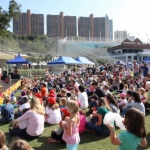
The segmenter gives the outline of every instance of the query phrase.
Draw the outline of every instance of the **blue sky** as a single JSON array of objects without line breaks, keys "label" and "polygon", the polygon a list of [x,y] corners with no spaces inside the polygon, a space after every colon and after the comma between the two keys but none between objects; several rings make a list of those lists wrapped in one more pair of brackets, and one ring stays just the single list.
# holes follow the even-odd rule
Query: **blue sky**
[{"label": "blue sky", "polygon": [[[114,23],[114,31],[117,30],[125,30],[132,35],[136,36],[137,37],[138,32],[139,34],[139,38],[140,38],[144,41],[148,40],[146,34],[148,34],[148,38],[150,39],[150,10],[149,8],[150,4],[150,0],[15,0],[23,6],[21,8],[22,12],[26,12],[27,9],[30,9],[32,13],[38,13],[45,14],[45,20],[46,18],[46,14],[53,14],[57,15],[58,14],[62,11],[64,12],[64,15],[73,15],[78,17],[81,16],[88,16],[93,13],[95,17],[100,17],[105,16],[106,13],[108,15],[110,19],[113,19]],[[8,8],[9,0],[0,0],[0,5],[4,8],[2,9],[6,9]]]}]

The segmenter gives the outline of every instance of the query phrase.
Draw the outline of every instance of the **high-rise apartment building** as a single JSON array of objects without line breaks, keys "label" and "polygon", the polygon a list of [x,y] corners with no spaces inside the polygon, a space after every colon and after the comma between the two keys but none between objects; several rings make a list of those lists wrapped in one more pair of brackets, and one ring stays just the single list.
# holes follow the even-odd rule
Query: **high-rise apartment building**
[{"label": "high-rise apartment building", "polygon": [[13,20],[13,31],[15,34],[22,35],[22,14],[20,13],[18,13],[18,18],[15,20]]},{"label": "high-rise apartment building", "polygon": [[36,17],[36,35],[44,35],[44,15],[42,14],[37,14]]},{"label": "high-rise apartment building", "polygon": [[[79,36],[88,37],[100,37],[102,41],[103,40],[109,40],[110,38],[110,33],[114,32],[113,31],[113,23],[112,19],[110,23],[110,21],[108,16],[107,15],[104,17],[95,17],[95,19],[92,13],[89,17],[79,17],[78,22],[78,34]],[[111,25],[109,24],[111,23]],[[111,30],[110,29],[111,26]]]},{"label": "high-rise apartment building", "polygon": [[77,35],[76,22],[76,17],[74,16],[64,16],[63,12],[59,12],[61,13],[58,15],[47,15],[47,36],[52,37],[57,36],[63,38],[67,36],[75,36]]},{"label": "high-rise apartment building", "polygon": [[27,10],[27,13],[20,13],[18,14],[18,18],[13,20],[13,32],[19,35],[32,35],[30,34],[37,35],[44,35],[44,15],[42,14],[31,14],[30,10]]},{"label": "high-rise apartment building", "polygon": [[31,33],[32,35],[36,35],[36,14],[31,14]]},{"label": "high-rise apartment building", "polygon": [[90,18],[88,17],[79,17],[78,22],[78,35],[81,36],[86,37],[90,37],[90,28],[91,30],[90,25]]},{"label": "high-rise apartment building", "polygon": [[119,30],[115,31],[114,36],[115,43],[116,42],[122,42],[123,41],[128,37],[127,32],[128,31],[117,31]]},{"label": "high-rise apartment building", "polygon": [[76,17],[74,16],[65,16],[64,19],[64,34],[65,38],[67,36],[76,36],[77,34],[77,32],[76,25],[77,27],[76,22]]},{"label": "high-rise apartment building", "polygon": [[113,20],[109,20],[109,32],[110,36],[109,37],[110,41],[113,41]]},{"label": "high-rise apartment building", "polygon": [[59,15],[47,15],[47,36],[50,37],[54,37],[59,35]]},{"label": "high-rise apartment building", "polygon": [[27,35],[31,35],[31,11],[29,10],[27,10]]}]

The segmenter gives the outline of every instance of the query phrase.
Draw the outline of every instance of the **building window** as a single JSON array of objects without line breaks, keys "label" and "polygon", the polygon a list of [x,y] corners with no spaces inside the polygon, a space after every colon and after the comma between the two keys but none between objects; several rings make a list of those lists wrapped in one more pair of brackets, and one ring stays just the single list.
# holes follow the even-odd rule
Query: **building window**
[{"label": "building window", "polygon": [[137,60],[137,56],[134,56],[134,60]]}]

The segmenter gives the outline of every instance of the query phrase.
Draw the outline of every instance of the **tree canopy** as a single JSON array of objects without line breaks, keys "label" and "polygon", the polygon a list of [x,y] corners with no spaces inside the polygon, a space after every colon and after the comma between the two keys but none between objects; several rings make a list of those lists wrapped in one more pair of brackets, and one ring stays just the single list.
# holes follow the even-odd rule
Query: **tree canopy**
[{"label": "tree canopy", "polygon": [[8,29],[9,26],[10,28],[10,22],[13,18],[16,19],[18,14],[18,12],[20,12],[21,5],[19,4],[14,0],[10,0],[8,10],[3,10],[3,9],[0,5],[0,36],[4,37],[8,37],[10,33],[7,29]]}]

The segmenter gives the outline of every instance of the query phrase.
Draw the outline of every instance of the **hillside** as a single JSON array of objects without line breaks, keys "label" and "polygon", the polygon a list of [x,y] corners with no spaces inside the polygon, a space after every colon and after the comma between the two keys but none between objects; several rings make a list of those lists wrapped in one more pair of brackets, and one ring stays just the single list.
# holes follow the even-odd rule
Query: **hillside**
[{"label": "hillside", "polygon": [[53,38],[49,38],[46,36],[27,36],[29,37],[21,36],[15,36],[17,35],[13,36],[9,38],[4,38],[0,37],[0,51],[3,52],[14,52],[33,53],[31,52],[44,54],[51,51],[53,51],[51,50],[55,47],[56,43],[56,40]]}]

